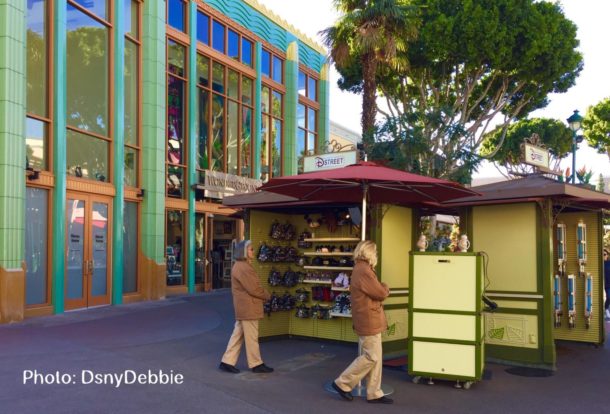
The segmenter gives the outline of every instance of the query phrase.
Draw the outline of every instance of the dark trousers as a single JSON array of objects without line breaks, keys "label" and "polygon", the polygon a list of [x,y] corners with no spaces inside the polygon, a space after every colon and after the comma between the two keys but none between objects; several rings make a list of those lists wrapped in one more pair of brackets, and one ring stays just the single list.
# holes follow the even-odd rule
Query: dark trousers
[{"label": "dark trousers", "polygon": [[605,304],[605,308],[607,311],[610,307],[610,287],[606,287],[608,288],[605,288],[606,295]]}]

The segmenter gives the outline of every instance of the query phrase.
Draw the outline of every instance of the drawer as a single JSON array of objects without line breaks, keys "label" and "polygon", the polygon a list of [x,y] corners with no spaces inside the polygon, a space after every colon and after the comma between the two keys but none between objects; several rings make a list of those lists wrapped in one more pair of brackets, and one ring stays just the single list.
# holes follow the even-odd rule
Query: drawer
[{"label": "drawer", "polygon": [[467,341],[477,341],[481,338],[476,338],[477,318],[475,315],[463,315],[415,312],[413,313],[413,338],[428,338]]},{"label": "drawer", "polygon": [[452,376],[474,378],[476,377],[476,345],[467,345],[418,341],[413,341],[412,346],[412,355],[410,355],[410,373],[425,374],[438,374]]}]

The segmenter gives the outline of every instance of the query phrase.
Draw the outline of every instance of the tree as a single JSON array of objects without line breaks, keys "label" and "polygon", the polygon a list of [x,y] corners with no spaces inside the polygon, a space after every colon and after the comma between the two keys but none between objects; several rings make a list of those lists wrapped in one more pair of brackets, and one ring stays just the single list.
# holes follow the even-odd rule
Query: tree
[{"label": "tree", "polygon": [[598,182],[596,188],[596,190],[600,192],[604,192],[605,190],[605,186],[606,186],[604,178],[602,174],[600,173],[598,177]]},{"label": "tree", "polygon": [[606,153],[610,160],[610,97],[604,99],[595,105],[588,108],[587,112],[583,120],[583,128],[585,138],[591,147],[597,149],[599,153]]},{"label": "tree", "polygon": [[[549,93],[562,93],[569,89],[582,69],[582,56],[577,50],[576,26],[564,16],[560,5],[542,1],[526,0],[414,0],[412,4],[421,8],[421,26],[418,37],[408,43],[407,51],[398,53],[398,57],[409,62],[398,69],[381,67],[378,73],[379,86],[390,108],[384,112],[391,124],[380,140],[391,141],[397,137],[407,143],[423,141],[427,143],[425,152],[411,154],[414,163],[404,167],[426,175],[448,178],[468,178],[480,159],[477,154],[487,132],[497,124],[505,128],[513,121],[524,118],[532,111],[547,105]],[[352,68],[339,67],[344,90],[358,87],[357,72]]]},{"label": "tree", "polygon": [[324,42],[330,50],[330,56],[339,70],[355,71],[360,80],[358,90],[363,94],[362,115],[362,133],[365,145],[371,142],[375,128],[377,81],[377,74],[381,67],[388,66],[400,71],[405,61],[398,58],[399,52],[403,57],[407,48],[407,41],[413,38],[416,33],[417,21],[415,15],[416,8],[412,7],[409,0],[334,0],[334,5],[343,15],[335,25],[322,31]]},{"label": "tree", "polygon": [[522,164],[522,155],[521,146],[526,138],[531,138],[533,133],[539,136],[539,143],[544,145],[548,149],[551,156],[550,169],[558,170],[560,161],[570,153],[572,142],[572,132],[564,123],[558,120],[545,118],[523,119],[509,126],[505,133],[505,127],[499,126],[491,132],[485,135],[481,150],[482,155],[492,154],[491,159],[502,174],[506,176],[505,171],[509,174],[531,172],[533,167]]}]

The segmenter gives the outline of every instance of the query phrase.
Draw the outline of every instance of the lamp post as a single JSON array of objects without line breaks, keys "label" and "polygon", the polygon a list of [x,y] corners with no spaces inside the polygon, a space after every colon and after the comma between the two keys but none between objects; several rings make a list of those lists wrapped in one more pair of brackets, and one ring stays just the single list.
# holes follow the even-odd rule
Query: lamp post
[{"label": "lamp post", "polygon": [[572,145],[572,153],[573,157],[572,162],[572,184],[575,184],[576,172],[576,156],[577,142],[578,138],[577,133],[581,128],[583,117],[579,115],[579,111],[575,109],[573,113],[567,120],[569,127],[572,131],[573,136]]}]

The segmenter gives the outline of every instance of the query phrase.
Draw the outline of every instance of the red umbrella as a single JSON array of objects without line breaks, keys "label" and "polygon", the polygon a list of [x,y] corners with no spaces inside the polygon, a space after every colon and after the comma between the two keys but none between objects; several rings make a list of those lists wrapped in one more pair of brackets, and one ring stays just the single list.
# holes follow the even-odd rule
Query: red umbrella
[{"label": "red umbrella", "polygon": [[298,198],[302,200],[312,200],[350,202],[362,202],[363,221],[362,226],[362,238],[364,238],[366,225],[365,218],[366,203],[412,204],[429,201],[440,202],[479,194],[454,182],[410,173],[382,166],[372,162],[359,162],[347,167],[292,176],[273,178],[259,189]]}]

